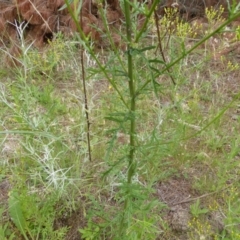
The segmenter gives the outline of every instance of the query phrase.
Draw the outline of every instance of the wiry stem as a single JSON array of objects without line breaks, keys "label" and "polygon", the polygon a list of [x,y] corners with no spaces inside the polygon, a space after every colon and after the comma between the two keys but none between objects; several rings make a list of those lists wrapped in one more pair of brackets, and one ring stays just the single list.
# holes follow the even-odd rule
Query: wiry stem
[{"label": "wiry stem", "polygon": [[[87,37],[84,33],[78,21],[71,8],[70,7],[70,3],[66,0],[65,1],[65,3],[69,11],[69,13],[77,27],[77,31],[79,32],[80,38],[84,44],[85,49],[86,49],[96,62],[101,71],[105,76],[107,80],[111,83],[112,87],[115,89],[119,96],[124,106],[128,108],[127,102],[125,100],[123,95],[117,86],[117,84],[113,81],[111,76],[108,73],[105,66],[102,64],[97,56],[94,52],[91,46],[89,45]],[[74,0],[70,0],[68,1],[72,1]]]},{"label": "wiry stem", "polygon": [[153,13],[156,8],[156,7],[159,2],[159,0],[154,0],[147,15],[145,20],[143,24],[141,29],[139,31],[134,41],[135,42],[137,43],[145,31],[151,16],[152,16]]},{"label": "wiry stem", "polygon": [[[167,65],[165,57],[163,50],[162,45],[160,34],[160,28],[159,30],[158,19],[159,21],[158,16],[156,10],[154,10],[154,15],[155,23],[157,31],[158,42],[159,46],[160,53],[162,56],[162,58],[166,65]],[[168,72],[170,77],[173,84],[176,85],[176,83],[170,72],[170,69],[167,69]]]},{"label": "wiry stem", "polygon": [[[198,47],[205,42],[210,38],[220,31],[222,29],[227,25],[233,21],[238,17],[240,16],[240,13],[238,13],[234,15],[227,20],[216,29],[198,42],[191,48],[183,53],[182,54],[182,55],[170,63],[166,65],[166,67],[159,73],[162,74],[163,74],[187,56],[192,52]],[[152,80],[148,80],[136,91],[135,96],[136,98],[143,90],[151,81]]]},{"label": "wiry stem", "polygon": [[[87,127],[87,143],[88,147],[89,161],[91,161],[92,160],[91,155],[91,151],[90,132],[90,122],[88,110],[88,103],[87,94],[85,77],[84,58],[84,47],[85,46],[81,45],[81,61],[82,77],[84,96],[84,104],[85,112]],[[79,33],[82,40],[86,43],[87,41],[87,39],[83,31],[82,30],[81,26],[83,26],[82,23],[82,9],[81,7],[80,16],[80,25],[78,24],[76,14],[75,15],[70,7],[70,3],[73,1],[69,1],[65,0],[65,3],[68,9],[70,14],[77,26],[77,29]]]},{"label": "wiry stem", "polygon": [[[84,58],[84,49],[82,45],[81,46],[81,60],[82,78],[83,85],[84,97],[84,101],[85,111],[87,127],[87,139],[88,149],[89,161],[93,160],[92,159],[91,154],[91,150],[90,133],[90,122],[88,110],[88,102],[87,95],[86,84],[85,75]],[[82,27],[82,7],[81,10],[80,15],[81,13],[80,19],[80,23]]]}]

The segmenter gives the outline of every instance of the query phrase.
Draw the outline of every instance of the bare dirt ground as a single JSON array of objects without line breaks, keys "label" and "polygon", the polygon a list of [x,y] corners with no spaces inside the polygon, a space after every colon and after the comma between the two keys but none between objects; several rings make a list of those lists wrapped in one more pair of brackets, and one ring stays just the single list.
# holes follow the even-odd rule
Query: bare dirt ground
[{"label": "bare dirt ground", "polygon": [[[52,39],[54,33],[61,32],[67,36],[71,36],[73,32],[77,31],[77,25],[71,17],[66,7],[64,0],[36,0],[32,1],[28,0],[19,0],[15,1],[11,0],[2,0],[0,3],[0,35],[4,43],[9,45],[11,52],[17,54],[18,50],[16,44],[14,44],[18,37],[17,27],[24,28],[26,41],[32,41],[34,46],[37,48],[42,48]],[[106,45],[102,36],[101,32],[105,32],[103,20],[101,14],[101,7],[107,7],[106,15],[108,24],[112,29],[113,39],[118,47],[121,47],[121,38],[114,29],[119,29],[124,18],[119,2],[116,0],[108,0],[103,6],[94,1],[84,0],[81,12],[83,17],[77,20],[81,25],[83,33],[87,36],[91,36],[97,46],[102,47]],[[228,13],[227,8],[227,4],[225,0],[195,0],[193,1],[183,0],[176,2],[172,0],[161,1],[161,3],[156,11],[159,16],[163,16],[167,8],[176,8],[180,14],[182,19],[189,21],[193,19],[204,17],[205,8],[209,8],[212,7],[216,9],[222,5],[224,8],[223,16],[227,17]],[[145,18],[143,15],[139,15],[139,27],[140,29]],[[70,3],[70,8],[73,10],[77,7]]]}]

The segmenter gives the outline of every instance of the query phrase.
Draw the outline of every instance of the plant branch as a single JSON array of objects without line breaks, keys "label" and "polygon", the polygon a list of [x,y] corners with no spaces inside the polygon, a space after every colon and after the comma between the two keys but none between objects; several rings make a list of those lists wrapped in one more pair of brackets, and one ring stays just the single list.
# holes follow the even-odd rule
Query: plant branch
[{"label": "plant branch", "polygon": [[80,35],[80,37],[84,45],[85,50],[86,49],[96,62],[101,71],[107,79],[111,84],[114,89],[115,89],[124,105],[124,106],[128,108],[128,105],[124,98],[122,93],[120,91],[115,83],[106,71],[105,66],[103,66],[98,58],[94,52],[94,51],[90,45],[89,46],[88,40],[81,27],[77,19],[72,10],[68,1],[66,0],[65,1],[66,5],[68,9],[69,13],[73,20],[76,25],[78,31]]},{"label": "plant branch", "polygon": [[[233,21],[238,17],[240,16],[240,12],[231,17],[222,24],[215,30],[209,34],[197,43],[191,48],[185,52],[178,58],[167,65],[161,72],[161,74],[162,74],[167,71],[172,67],[183,59],[196,49],[198,47],[210,38],[217,33],[224,27]],[[151,81],[152,80],[147,80],[143,85],[142,87],[138,89],[135,93],[135,97],[140,94],[140,93]]]},{"label": "plant branch", "polygon": [[[158,16],[156,10],[154,10],[154,15],[155,23],[157,31],[158,42],[160,53],[162,57],[162,58],[166,65],[167,65],[165,57],[162,46],[162,41],[160,35],[160,31],[158,23],[159,22],[158,19],[159,21]],[[174,79],[171,74],[170,69],[167,69],[168,72],[170,77],[173,84],[176,85],[176,83]]]},{"label": "plant branch", "polygon": [[136,43],[137,43],[144,32],[145,31],[150,18],[152,15],[157,5],[158,3],[159,5],[159,0],[154,0],[154,2],[152,4],[148,14],[147,13],[146,18],[144,22],[142,27],[138,33],[134,41]]},{"label": "plant branch", "polygon": [[[86,82],[85,75],[84,58],[84,50],[82,44],[81,47],[81,57],[80,55],[81,60],[82,78],[83,85],[84,97],[84,102],[85,112],[87,127],[87,137],[88,151],[89,161],[93,160],[92,159],[91,154],[91,148],[90,131],[90,123],[89,114],[88,101],[87,97]],[[83,25],[82,16],[82,9],[81,7],[80,16],[80,23],[81,27]]]}]

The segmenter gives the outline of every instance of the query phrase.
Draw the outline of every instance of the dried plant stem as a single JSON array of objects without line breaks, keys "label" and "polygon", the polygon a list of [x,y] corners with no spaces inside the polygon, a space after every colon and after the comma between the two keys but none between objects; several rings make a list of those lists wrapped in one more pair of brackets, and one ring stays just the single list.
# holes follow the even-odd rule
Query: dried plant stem
[{"label": "dried plant stem", "polygon": [[[155,23],[157,31],[158,42],[160,53],[162,57],[162,58],[166,65],[167,65],[167,64],[163,50],[162,45],[160,34],[159,24],[158,26],[159,19],[155,8],[154,13],[154,15]],[[176,85],[176,83],[174,79],[171,74],[170,70],[168,67],[167,72],[168,72],[170,77],[173,84]]]},{"label": "dried plant stem", "polygon": [[[80,38],[81,40],[84,44],[83,48],[85,48],[93,58],[103,74],[105,75],[106,79],[110,82],[112,86],[118,94],[124,106],[128,108],[128,105],[123,95],[117,86],[117,84],[113,81],[111,77],[107,72],[106,68],[101,62],[95,53],[92,47],[89,45],[88,40],[83,31],[76,16],[74,14],[70,6],[69,2],[66,0],[65,1],[65,3],[69,12],[69,13],[77,27],[77,31],[79,32]],[[70,0],[68,1],[73,1],[74,0]]]},{"label": "dried plant stem", "polygon": [[[92,160],[91,153],[90,131],[90,122],[88,104],[87,94],[86,85],[85,75],[84,58],[84,47],[85,46],[81,45],[81,53],[80,57],[82,74],[83,89],[84,95],[84,106],[86,119],[87,129],[87,141],[88,149],[89,161],[91,161]],[[81,7],[80,14],[80,26],[79,23],[78,23],[76,15],[75,15],[70,7],[70,3],[73,1],[69,1],[65,0],[65,3],[70,14],[75,23],[76,23],[77,29],[79,33],[82,40],[86,43],[87,43],[87,39],[83,31],[82,30],[81,26],[83,26],[82,23],[82,9]]]},{"label": "dried plant stem", "polygon": [[[84,104],[86,120],[87,128],[87,139],[88,151],[89,161],[93,160],[92,159],[91,154],[91,149],[90,132],[90,122],[88,108],[88,101],[87,97],[86,82],[85,75],[84,58],[84,49],[82,45],[81,46],[81,60],[82,78],[83,87],[84,97]],[[81,10],[80,23],[82,27],[82,8]]]},{"label": "dried plant stem", "polygon": [[[235,14],[227,20],[217,28],[205,37],[203,38],[199,41],[191,48],[182,53],[182,55],[170,63],[162,70],[160,74],[162,74],[175,65],[187,56],[192,52],[198,47],[205,42],[210,38],[213,36],[230,23],[236,19],[236,18],[240,16],[240,12],[239,12]],[[147,80],[136,92],[136,96],[148,85],[151,81],[152,80]]]}]

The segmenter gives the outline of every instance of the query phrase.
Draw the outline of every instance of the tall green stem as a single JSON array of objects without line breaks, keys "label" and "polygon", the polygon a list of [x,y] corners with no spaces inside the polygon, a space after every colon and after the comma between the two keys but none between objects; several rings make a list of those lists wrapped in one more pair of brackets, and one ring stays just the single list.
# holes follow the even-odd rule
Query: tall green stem
[{"label": "tall green stem", "polygon": [[[128,71],[128,82],[129,86],[130,102],[130,130],[129,134],[130,138],[130,148],[128,158],[128,163],[127,184],[129,185],[131,184],[135,169],[134,159],[135,149],[135,127],[136,123],[135,118],[135,110],[136,106],[135,99],[135,86],[134,82],[133,65],[133,58],[131,50],[132,50],[132,33],[131,14],[130,5],[128,0],[124,0],[124,7],[126,23],[127,46]],[[129,205],[131,201],[131,200],[127,191],[126,196],[127,196],[125,200],[124,207],[124,213],[121,226],[121,234],[124,234],[125,230],[126,213],[128,210]],[[131,186],[128,186],[128,192],[130,187]]]},{"label": "tall green stem", "polygon": [[129,86],[130,102],[130,112],[131,116],[130,121],[130,147],[129,158],[128,179],[128,183],[131,183],[131,180],[134,173],[134,167],[133,160],[134,162],[135,142],[135,97],[134,99],[135,94],[135,90],[133,72],[133,60],[131,51],[132,43],[132,30],[131,17],[130,6],[129,2],[126,0],[124,2],[124,7],[126,22],[127,45],[128,59],[128,82]]}]

